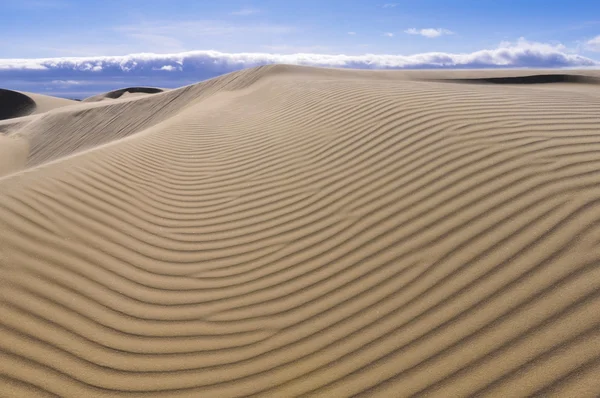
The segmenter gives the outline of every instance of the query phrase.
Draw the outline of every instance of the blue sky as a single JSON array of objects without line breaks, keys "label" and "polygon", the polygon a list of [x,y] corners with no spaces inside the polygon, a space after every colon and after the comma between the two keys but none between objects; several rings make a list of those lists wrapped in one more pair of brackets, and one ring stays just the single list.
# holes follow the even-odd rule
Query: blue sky
[{"label": "blue sky", "polygon": [[[60,72],[48,73],[49,81],[69,82],[84,81],[80,73],[94,79],[122,77],[115,84],[125,83],[133,70],[150,61],[148,70],[161,71],[163,77],[175,81],[187,71],[186,79],[193,80],[190,58],[223,62],[229,65],[221,71],[213,70],[201,76],[234,70],[254,63],[281,62],[313,64],[322,66],[381,67],[557,67],[598,66],[600,59],[600,1],[584,0],[571,1],[535,0],[399,0],[393,1],[329,0],[278,1],[274,0],[230,1],[176,0],[0,0],[0,87],[27,84],[26,70],[38,69],[31,77],[37,82],[44,80],[41,70],[52,71],[60,64]],[[171,54],[209,50],[219,53],[172,57],[167,60],[158,56],[151,59],[130,55],[140,53]],[[106,67],[106,56],[127,56],[128,67],[119,71]],[[330,58],[313,56],[310,60],[276,56],[300,53],[319,54]],[[256,53],[262,56],[240,61],[238,53]],[[54,59],[32,64],[23,59]],[[96,68],[84,68],[87,58]],[[146,77],[151,80],[158,72],[148,72]],[[355,58],[341,62],[341,55]],[[77,72],[71,76],[67,70],[72,67]]]},{"label": "blue sky", "polygon": [[[228,1],[177,0],[0,0],[0,58],[29,58],[73,56],[123,55],[140,52],[170,53],[194,50],[216,50],[222,52],[272,52],[285,53],[304,52],[353,54],[372,53],[411,54],[434,51],[453,52],[470,52],[493,47],[502,41],[513,41],[523,37],[530,41],[561,44],[591,56],[596,55],[584,44],[600,35],[600,1],[586,0],[567,1],[545,0],[398,0],[394,2],[357,0],[307,0],[297,1],[279,0]],[[435,37],[405,33],[410,29],[442,29],[442,33],[453,32]]]}]

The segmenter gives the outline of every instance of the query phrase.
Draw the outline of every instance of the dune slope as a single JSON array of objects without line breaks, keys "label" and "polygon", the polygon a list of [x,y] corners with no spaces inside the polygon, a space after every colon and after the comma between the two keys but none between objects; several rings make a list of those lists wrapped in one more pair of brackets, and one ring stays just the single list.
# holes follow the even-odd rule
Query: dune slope
[{"label": "dune slope", "polygon": [[[175,117],[184,109],[207,99],[218,93],[240,90],[251,85],[264,75],[273,73],[269,67],[260,67],[226,75],[194,85],[149,96],[135,97],[118,101],[105,101],[90,103],[78,103],[74,101],[75,106],[64,109],[59,109],[39,115],[26,123],[15,124],[13,127],[0,125],[0,129],[5,135],[18,137],[27,141],[30,147],[26,167],[33,167],[100,146],[127,137]],[[0,176],[4,175],[0,169]]]},{"label": "dune slope", "polygon": [[5,89],[0,89],[0,120],[15,118],[30,114],[36,109],[36,105],[33,99],[26,95],[19,92]]},{"label": "dune slope", "polygon": [[[31,139],[28,170],[0,178],[0,390],[10,396],[275,396],[496,396],[595,396],[600,384],[600,99],[575,90],[538,90],[529,86],[477,85],[411,80],[403,73],[342,71],[275,66],[246,70],[189,87],[107,105],[100,103],[46,115],[19,130],[19,136]],[[42,120],[49,120],[57,145],[42,128]]]}]

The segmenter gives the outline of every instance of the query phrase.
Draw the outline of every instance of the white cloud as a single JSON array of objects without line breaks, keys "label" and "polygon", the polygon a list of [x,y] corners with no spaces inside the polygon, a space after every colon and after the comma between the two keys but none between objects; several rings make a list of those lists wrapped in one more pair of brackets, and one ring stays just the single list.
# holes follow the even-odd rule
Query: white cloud
[{"label": "white cloud", "polygon": [[397,6],[399,4],[395,3],[387,3],[382,5],[383,8],[393,8]]},{"label": "white cloud", "polygon": [[588,50],[593,51],[599,51],[600,53],[600,35],[587,41],[586,44],[585,48]]},{"label": "white cloud", "polygon": [[351,31],[346,33],[349,35],[356,35],[356,32]]},{"label": "white cloud", "polygon": [[123,56],[77,57],[33,59],[0,59],[0,79],[16,75],[48,76],[50,80],[68,80],[75,74],[89,78],[93,75],[106,76],[155,76],[151,73],[164,73],[196,79],[203,74],[215,75],[254,66],[279,63],[331,67],[346,67],[368,69],[439,68],[531,67],[540,68],[565,67],[583,67],[600,66],[599,62],[583,56],[567,52],[563,45],[530,42],[522,38],[515,42],[502,42],[496,49],[486,49],[470,53],[455,53],[433,52],[410,55],[367,54],[354,56],[339,54],[296,53],[290,54],[255,53],[225,53],[214,51],[195,51],[167,54],[142,53]]},{"label": "white cloud", "polygon": [[567,52],[567,47],[560,43],[550,44],[552,43],[545,43],[533,42],[529,41],[522,37],[515,42],[508,41],[504,41],[500,42],[499,47],[500,49],[515,48],[522,50],[535,50],[545,52]]},{"label": "white cloud", "polygon": [[54,80],[49,83],[51,84],[61,86],[68,86],[79,85],[83,83],[82,81],[70,80]]},{"label": "white cloud", "polygon": [[162,66],[163,67],[152,69],[155,70],[167,71],[170,72],[179,71],[181,70],[181,66],[166,65]]},{"label": "white cloud", "polygon": [[255,8],[242,8],[242,9],[232,12],[231,15],[242,16],[247,16],[257,14],[261,11]]},{"label": "white cloud", "polygon": [[447,29],[441,28],[426,28],[422,29],[410,28],[403,32],[414,35],[419,35],[430,38],[435,38],[444,35],[451,35],[455,33]]},{"label": "white cloud", "polygon": [[388,32],[387,32],[383,34],[384,36],[389,37],[394,37],[394,33]]}]

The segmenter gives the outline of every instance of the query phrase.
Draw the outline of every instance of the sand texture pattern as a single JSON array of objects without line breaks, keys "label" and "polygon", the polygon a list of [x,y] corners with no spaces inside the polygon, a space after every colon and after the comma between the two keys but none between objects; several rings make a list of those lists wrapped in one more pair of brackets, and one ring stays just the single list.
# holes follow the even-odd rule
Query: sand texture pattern
[{"label": "sand texture pattern", "polygon": [[0,132],[0,249],[0,396],[139,397],[438,396],[597,396],[600,392],[600,96],[594,79],[511,79],[489,82],[489,78],[532,74],[492,72],[381,72],[322,69],[275,65],[244,70],[194,85],[154,94],[80,103],[17,119]]}]

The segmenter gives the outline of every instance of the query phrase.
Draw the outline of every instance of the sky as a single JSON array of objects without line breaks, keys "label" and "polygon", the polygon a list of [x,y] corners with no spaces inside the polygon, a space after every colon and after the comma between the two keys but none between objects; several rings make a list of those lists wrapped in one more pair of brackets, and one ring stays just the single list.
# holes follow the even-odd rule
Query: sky
[{"label": "sky", "polygon": [[393,1],[341,0],[227,0],[215,1],[191,0],[0,0],[0,87],[66,96],[92,94],[101,90],[141,84],[168,87],[180,86],[246,67],[267,63],[290,63],[321,66],[372,68],[400,68],[600,67],[600,0],[399,0]]}]

